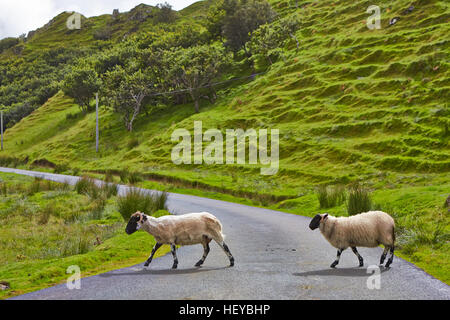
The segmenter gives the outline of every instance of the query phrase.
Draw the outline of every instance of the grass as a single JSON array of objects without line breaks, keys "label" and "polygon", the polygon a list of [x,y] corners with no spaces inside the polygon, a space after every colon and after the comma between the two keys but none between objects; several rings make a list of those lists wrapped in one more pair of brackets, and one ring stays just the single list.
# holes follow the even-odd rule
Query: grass
[{"label": "grass", "polygon": [[347,197],[345,189],[341,184],[336,186],[321,186],[317,187],[316,191],[321,210],[322,209],[331,208],[341,204],[345,201]]},{"label": "grass", "polygon": [[358,184],[351,185],[348,197],[347,208],[348,215],[354,215],[372,210],[372,201],[370,191]]},{"label": "grass", "polygon": [[138,211],[151,215],[156,212],[160,210],[166,210],[167,193],[165,192],[149,193],[137,188],[131,188],[125,195],[119,196],[117,202],[118,206],[118,210],[122,216],[125,221],[129,220],[132,214]]},{"label": "grass", "polygon": [[[0,282],[8,282],[11,288],[0,292],[0,299],[11,297],[65,282],[68,276],[66,270],[70,265],[80,265],[83,277],[135,264],[145,260],[154,242],[154,238],[143,232],[139,232],[132,236],[128,236],[124,233],[125,223],[117,209],[117,200],[114,195],[109,199],[102,198],[94,200],[86,193],[80,194],[73,190],[53,182],[50,188],[36,190],[31,194],[27,192],[32,186],[45,181],[8,173],[0,173],[1,184],[7,188],[0,197]],[[157,216],[168,214],[164,209],[153,213]],[[158,256],[165,254],[170,249],[164,248]]]}]

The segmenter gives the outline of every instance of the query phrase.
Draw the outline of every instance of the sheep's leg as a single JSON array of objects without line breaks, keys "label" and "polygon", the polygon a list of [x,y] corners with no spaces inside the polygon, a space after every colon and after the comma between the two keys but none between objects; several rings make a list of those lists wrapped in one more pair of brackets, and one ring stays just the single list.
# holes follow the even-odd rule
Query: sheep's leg
[{"label": "sheep's leg", "polygon": [[204,262],[206,258],[210,251],[209,242],[212,240],[206,236],[203,236],[203,240],[204,240],[202,244],[203,244],[204,249],[204,253],[201,259],[197,262],[195,266],[198,267],[200,267]]},{"label": "sheep's leg", "polygon": [[171,244],[171,251],[174,259],[174,263],[173,264],[172,269],[176,269],[178,264],[178,261],[176,253],[176,248],[175,244]]},{"label": "sheep's leg", "polygon": [[144,265],[146,267],[150,265],[148,264],[150,264],[152,260],[154,255],[156,252],[162,245],[161,243],[156,243],[152,250],[151,254],[147,261],[146,261]]},{"label": "sheep's leg", "polygon": [[220,242],[216,240],[217,244],[221,247],[228,257],[230,261],[230,267],[234,266],[234,258],[231,253],[228,247],[225,243],[226,242]]},{"label": "sheep's leg", "polygon": [[390,256],[385,266],[387,268],[389,268],[390,264],[393,262],[394,252],[394,246],[391,246],[390,249]]},{"label": "sheep's leg", "polygon": [[383,253],[380,259],[380,265],[382,265],[383,264],[389,249],[389,246],[385,246]]},{"label": "sheep's leg", "polygon": [[342,253],[345,250],[343,249],[338,249],[337,252],[337,257],[335,261],[330,265],[331,268],[335,268],[338,263],[339,263],[340,257]]},{"label": "sheep's leg", "polygon": [[352,250],[354,254],[358,257],[359,263],[359,267],[362,267],[364,264],[362,256],[360,256],[360,254],[358,252],[356,247],[352,247]]}]

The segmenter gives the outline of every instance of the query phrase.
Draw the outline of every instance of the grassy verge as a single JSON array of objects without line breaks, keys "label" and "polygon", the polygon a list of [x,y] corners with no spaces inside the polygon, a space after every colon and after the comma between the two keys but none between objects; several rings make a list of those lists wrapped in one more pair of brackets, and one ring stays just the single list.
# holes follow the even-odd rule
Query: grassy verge
[{"label": "grassy verge", "polygon": [[[71,186],[8,173],[0,173],[0,282],[6,282],[10,288],[0,291],[0,300],[65,282],[70,275],[66,273],[68,267],[74,265],[79,266],[84,277],[136,264],[146,259],[154,243],[154,238],[143,232],[139,232],[130,237],[124,233],[125,223],[117,208],[117,196],[103,197],[100,192],[77,193]],[[158,253],[158,257],[168,252],[170,248],[163,248]],[[167,214],[167,211],[157,211],[157,215]]]}]

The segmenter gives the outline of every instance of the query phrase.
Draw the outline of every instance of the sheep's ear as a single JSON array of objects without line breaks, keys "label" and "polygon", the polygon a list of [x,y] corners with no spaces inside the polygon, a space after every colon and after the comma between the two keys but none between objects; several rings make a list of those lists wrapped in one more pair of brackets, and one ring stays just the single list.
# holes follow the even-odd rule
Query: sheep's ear
[{"label": "sheep's ear", "polygon": [[142,219],[144,222],[147,221],[147,216],[144,214],[142,214]]},{"label": "sheep's ear", "polygon": [[328,214],[327,213],[325,214],[324,215],[322,219],[323,221],[327,219],[328,218]]}]

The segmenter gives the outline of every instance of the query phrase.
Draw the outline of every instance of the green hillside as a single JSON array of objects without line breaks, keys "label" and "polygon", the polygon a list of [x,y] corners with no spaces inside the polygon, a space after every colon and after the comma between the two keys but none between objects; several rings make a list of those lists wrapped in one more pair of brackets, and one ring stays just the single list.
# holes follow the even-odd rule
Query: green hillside
[{"label": "green hillside", "polygon": [[[167,182],[177,188],[198,188],[206,192],[218,192],[238,197],[255,199],[255,203],[299,214],[312,215],[320,210],[314,191],[317,185],[361,183],[372,190],[377,207],[393,213],[404,236],[403,255],[448,283],[448,266],[449,216],[443,204],[450,192],[450,62],[449,57],[450,5],[447,1],[417,0],[381,1],[381,30],[369,30],[366,25],[368,1],[319,1],[290,1],[269,1],[281,17],[297,16],[301,24],[295,35],[300,42],[299,51],[291,40],[282,50],[282,55],[271,67],[261,58],[256,60],[255,72],[268,72],[251,79],[230,82],[217,87],[218,99],[212,104],[202,99],[201,113],[195,113],[192,102],[176,105],[168,104],[149,114],[142,114],[135,123],[133,132],[127,132],[119,116],[103,104],[100,114],[100,153],[95,153],[95,113],[82,114],[75,103],[60,91],[43,105],[6,132],[5,149],[1,155],[3,165],[61,167],[68,172],[104,173],[109,170],[117,174],[124,170],[139,172],[149,180],[158,182],[149,185],[167,189],[161,183]],[[280,129],[280,170],[275,176],[261,176],[259,165],[174,165],[171,160],[171,133],[178,128],[185,128],[193,133],[194,121],[202,120],[204,131],[211,128],[225,129]],[[91,28],[76,36],[66,35],[59,31],[64,16],[58,16],[50,29],[43,30],[25,45],[24,54],[48,47],[75,44],[95,51],[102,46],[91,38],[93,30],[103,25],[112,16],[106,15],[88,20]],[[198,3],[180,12],[175,26],[203,29],[209,3]],[[150,20],[133,27],[125,18],[114,31],[108,46],[113,46],[126,32],[149,33],[154,32],[154,23]],[[248,76],[251,72],[246,62],[241,60],[234,77]],[[346,214],[345,204],[328,210],[336,214]],[[389,22],[393,17],[400,17],[399,21],[390,27]],[[404,13],[409,6],[414,6],[412,12]],[[421,234],[429,238],[417,241]]]}]

